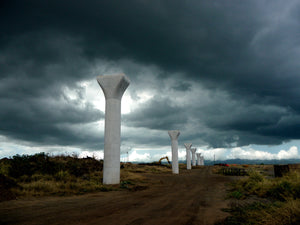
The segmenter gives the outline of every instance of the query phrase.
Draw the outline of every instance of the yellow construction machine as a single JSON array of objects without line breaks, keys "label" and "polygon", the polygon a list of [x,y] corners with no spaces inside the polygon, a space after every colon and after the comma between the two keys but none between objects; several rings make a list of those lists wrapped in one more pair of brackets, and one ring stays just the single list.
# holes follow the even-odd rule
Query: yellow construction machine
[{"label": "yellow construction machine", "polygon": [[168,157],[167,156],[160,158],[160,159],[157,164],[161,165],[161,161],[165,159],[167,160],[169,165],[171,164]]}]

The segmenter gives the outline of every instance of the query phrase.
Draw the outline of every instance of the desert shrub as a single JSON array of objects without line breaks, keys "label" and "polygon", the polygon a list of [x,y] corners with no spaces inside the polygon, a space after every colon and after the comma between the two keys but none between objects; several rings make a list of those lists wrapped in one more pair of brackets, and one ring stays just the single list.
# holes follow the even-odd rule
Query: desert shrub
[{"label": "desert shrub", "polygon": [[249,174],[249,181],[256,182],[256,183],[261,182],[264,180],[263,174],[262,176],[259,172],[255,171],[250,171]]},{"label": "desert shrub", "polygon": [[[140,174],[152,172],[159,173],[169,172],[171,168],[161,167],[153,170],[153,166],[149,167],[145,166],[140,167],[133,164],[126,164],[126,165],[121,172],[121,185],[112,186],[102,185],[102,179],[103,175],[102,171],[103,165],[103,161],[88,157],[86,158],[78,158],[65,155],[53,156],[44,153],[40,153],[32,156],[26,155],[16,155],[8,159],[0,161],[0,165],[6,162],[8,176],[17,182],[18,185],[11,190],[19,197],[26,196],[43,196],[56,195],[61,196],[83,194],[89,192],[100,191],[127,190],[142,190],[146,188],[138,183],[145,183],[145,178]],[[136,173],[136,169],[140,171],[140,173]]]},{"label": "desert shrub", "polygon": [[3,174],[0,174],[0,202],[3,201],[9,200],[16,199],[16,194],[10,189],[17,188],[18,188],[18,184],[12,179],[8,177]]},{"label": "desert shrub", "polygon": [[290,173],[286,176],[281,178],[266,179],[259,172],[252,171],[247,178],[239,180],[233,184],[231,191],[228,195],[230,198],[241,199],[256,196],[260,197],[251,204],[232,206],[228,211],[232,215],[220,224],[262,224],[266,225],[270,224],[299,224],[300,220],[300,174],[295,172]]},{"label": "desert shrub", "polygon": [[16,190],[16,193],[20,196],[39,196],[52,193],[53,192],[56,190],[56,186],[55,183],[47,181],[40,180],[38,181],[27,183],[25,183],[19,184],[23,187],[20,189]]},{"label": "desert shrub", "polygon": [[234,191],[228,194],[228,197],[231,198],[239,199],[243,199],[245,196],[243,193],[238,190]]},{"label": "desert shrub", "polygon": [[9,159],[5,158],[3,159],[1,159],[0,162],[0,174],[7,176],[9,175],[9,172],[10,168]]},{"label": "desert shrub", "polygon": [[[299,174],[292,173],[291,175],[281,178],[271,179],[267,179],[263,177],[260,173],[256,172],[250,172],[248,177],[240,180],[236,182],[232,185],[232,191],[238,191],[246,196],[252,195],[256,195],[260,197],[271,198],[275,200],[281,201],[285,201],[285,199],[292,198],[297,199],[295,198],[300,198],[300,178]],[[233,196],[235,195],[230,195]]]},{"label": "desert shrub", "polygon": [[0,174],[0,191],[4,190],[5,189],[10,189],[18,186],[18,185],[15,180],[8,177],[2,174]]},{"label": "desert shrub", "polygon": [[48,174],[52,174],[56,173],[54,163],[50,161],[49,157],[47,154],[43,153],[39,153],[31,156],[27,155],[16,155],[12,157],[9,161],[9,169],[8,174],[14,178],[18,178],[24,175],[31,176],[35,173]]},{"label": "desert shrub", "polygon": [[10,159],[10,164],[9,175],[13,177],[17,178],[23,175],[31,176],[33,173],[33,169],[30,164],[29,156],[25,155],[21,156],[20,155],[16,155],[14,156],[13,157],[11,161]]},{"label": "desert shrub", "polygon": [[131,185],[135,185],[134,184],[132,181],[128,180],[123,180],[125,181],[121,181],[120,184],[120,188],[127,189],[129,189]]},{"label": "desert shrub", "polygon": [[57,179],[47,180],[42,179],[37,181],[32,181],[28,183],[20,183],[21,188],[15,190],[18,196],[42,196],[57,195],[59,196],[85,194],[83,193],[98,191],[105,191],[114,190],[110,187],[104,187],[101,182],[93,182],[82,180],[73,176],[69,174],[61,173],[57,173],[62,177],[58,181]]},{"label": "desert shrub", "polygon": [[294,199],[299,199],[300,197],[300,179],[299,174],[295,173],[291,173],[291,174],[285,177],[281,178],[276,178],[272,185],[266,192],[266,197],[270,197],[280,201],[284,201],[291,198]]},{"label": "desert shrub", "polygon": [[58,181],[66,181],[70,180],[71,177],[68,171],[64,171],[62,170],[60,171],[54,175],[55,180]]},{"label": "desert shrub", "polygon": [[99,189],[97,189],[103,192],[108,192],[114,190],[110,187],[102,186],[103,187],[99,187]]},{"label": "desert shrub", "polygon": [[249,173],[249,177],[239,180],[235,183],[233,185],[233,190],[236,190],[246,195],[256,194],[260,192],[264,186],[265,180],[263,176],[259,173],[255,171],[250,171]]},{"label": "desert shrub", "polygon": [[282,181],[275,184],[266,192],[266,196],[269,196],[277,200],[281,201],[285,201],[286,198],[289,198],[293,196],[293,188],[291,183],[287,181]]},{"label": "desert shrub", "polygon": [[249,177],[239,180],[232,184],[232,191],[233,191],[237,190],[245,195],[245,196],[256,195],[260,197],[270,197],[270,195],[268,195],[268,191],[273,188],[275,184],[276,185],[277,180],[275,179],[266,179],[263,175],[258,172],[254,171],[250,171],[249,173]]},{"label": "desert shrub", "polygon": [[260,214],[256,212],[261,212],[269,210],[270,206],[270,204],[264,204],[260,202],[253,202],[255,203],[247,204],[242,206],[238,204],[236,204],[232,205],[230,209],[225,209],[224,211],[231,213],[231,216],[227,217],[225,220],[218,223],[216,224],[231,225],[235,225],[248,224],[246,225],[255,224],[259,224],[260,218]]},{"label": "desert shrub", "polygon": [[288,200],[283,203],[278,203],[272,206],[267,210],[263,210],[261,213],[256,213],[258,218],[259,218],[260,224],[267,225],[294,225],[299,224],[300,220],[300,200],[290,200],[292,199]]},{"label": "desert shrub", "polygon": [[80,159],[76,157],[66,156],[63,155],[59,156],[51,157],[47,154],[43,153],[39,153],[34,155],[16,155],[9,159],[3,160],[0,161],[0,174],[4,174],[16,178],[21,178],[22,176],[26,176],[30,177],[35,174],[50,175],[56,175],[61,171],[66,171],[70,174],[79,177],[83,176],[84,174],[88,174],[95,171],[101,171],[103,167],[103,160],[102,162],[93,158],[87,157],[89,158]]},{"label": "desert shrub", "polygon": [[300,220],[300,200],[289,200],[285,202],[267,203],[269,204],[258,202],[254,202],[254,203],[242,206],[240,205],[236,205],[225,211],[230,212],[231,216],[227,217],[224,221],[217,223],[220,224],[227,225],[231,225],[235,224],[238,225],[242,224],[273,225],[295,225],[299,224]]},{"label": "desert shrub", "polygon": [[66,169],[70,172],[69,173],[77,177],[83,176],[84,174],[89,173],[89,169],[84,163],[80,162],[80,159],[75,158],[75,159],[68,161],[66,165]]},{"label": "desert shrub", "polygon": [[34,174],[33,174],[30,179],[32,181],[36,181],[41,180],[45,178],[45,175],[38,173]]},{"label": "desert shrub", "polygon": [[25,182],[26,183],[31,182],[31,176],[25,175],[23,175],[19,177],[18,180],[20,182]]}]

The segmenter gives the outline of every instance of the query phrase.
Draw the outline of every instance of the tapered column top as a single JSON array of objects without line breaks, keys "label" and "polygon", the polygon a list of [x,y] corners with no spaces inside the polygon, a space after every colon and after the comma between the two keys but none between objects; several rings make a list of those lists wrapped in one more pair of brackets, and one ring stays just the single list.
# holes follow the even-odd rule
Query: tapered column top
[{"label": "tapered column top", "polygon": [[122,97],[126,89],[129,85],[130,84],[130,80],[123,74],[117,74],[115,75],[101,75],[97,77],[97,81],[101,87],[104,93],[106,99],[113,98],[121,100]]},{"label": "tapered column top", "polygon": [[196,152],[197,148],[191,148],[191,150],[194,154]]},{"label": "tapered column top", "polygon": [[197,157],[200,157],[201,155],[201,153],[196,153]]},{"label": "tapered column top", "polygon": [[171,140],[177,140],[179,135],[180,135],[180,131],[178,130],[170,130],[169,132],[168,130],[169,137],[170,135]]},{"label": "tapered column top", "polygon": [[186,148],[187,149],[191,149],[192,143],[184,143],[184,145]]}]

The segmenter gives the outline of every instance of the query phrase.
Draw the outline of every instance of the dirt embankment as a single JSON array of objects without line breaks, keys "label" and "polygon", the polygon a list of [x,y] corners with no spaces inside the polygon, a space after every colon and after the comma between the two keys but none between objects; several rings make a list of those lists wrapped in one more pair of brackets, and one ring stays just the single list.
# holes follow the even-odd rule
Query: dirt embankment
[{"label": "dirt embankment", "polygon": [[65,197],[50,197],[37,199],[15,200],[0,203],[0,224],[75,224],[101,224],[105,225],[116,224],[120,225],[159,224],[179,224],[184,224],[188,225],[197,224],[203,225],[210,224],[225,218],[228,214],[220,210],[228,205],[224,199],[226,192],[225,184],[233,179],[232,178],[214,174],[211,171],[211,167],[204,167],[200,169],[186,170],[181,170],[179,175],[165,174],[143,174],[151,185],[148,189],[134,192],[130,191],[118,191],[94,193],[81,196]]}]

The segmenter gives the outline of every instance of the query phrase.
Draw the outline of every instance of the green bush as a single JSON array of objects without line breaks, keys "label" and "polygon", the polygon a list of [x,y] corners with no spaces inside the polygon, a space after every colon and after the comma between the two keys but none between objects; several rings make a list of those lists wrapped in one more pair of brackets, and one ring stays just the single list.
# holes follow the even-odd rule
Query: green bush
[{"label": "green bush", "polygon": [[[272,224],[299,224],[300,218],[300,173],[293,172],[281,178],[267,179],[257,172],[253,171],[249,173],[249,178],[238,180],[232,185],[232,189],[228,196],[237,199],[246,199],[255,196],[260,197],[253,203],[233,206],[229,209],[226,210],[232,214],[229,218],[219,224],[261,224],[265,225]],[[240,204],[241,200],[236,203]]]},{"label": "green bush", "polygon": [[235,191],[234,191],[230,193],[229,193],[228,197],[231,198],[239,199],[243,199],[245,195],[239,191],[237,190]]},{"label": "green bush", "polygon": [[9,176],[10,167],[9,160],[7,159],[4,159],[0,160],[0,174],[7,176]]},{"label": "green bush", "polygon": [[59,195],[82,194],[88,192],[99,191],[109,191],[113,189],[109,187],[104,187],[101,181],[102,175],[103,162],[89,157],[85,158],[81,158],[62,155],[58,156],[50,156],[44,153],[39,153],[34,155],[16,155],[8,159],[7,158],[0,160],[0,175],[6,176],[16,181],[19,186],[16,186],[13,191],[15,192],[17,196],[31,196],[54,195]]},{"label": "green bush", "polygon": [[8,175],[15,178],[21,178],[22,176],[26,176],[30,177],[35,174],[50,175],[54,175],[61,171],[66,171],[70,174],[76,177],[80,177],[86,174],[97,171],[101,171],[103,167],[103,162],[97,160],[93,158],[87,158],[81,159],[68,156],[59,156],[51,157],[47,154],[43,153],[39,153],[34,155],[16,155],[9,159],[3,160],[0,161],[0,174]]},{"label": "green bush", "polygon": [[50,157],[47,154],[43,153],[39,153],[31,156],[27,155],[21,155],[23,156],[17,155],[13,156],[9,161],[9,169],[8,173],[11,177],[18,178],[24,175],[31,176],[35,173],[48,174],[54,174],[57,172],[55,169],[54,163],[50,161]]},{"label": "green bush", "polygon": [[120,188],[129,189],[129,186],[134,184],[132,183],[134,182],[127,180],[123,181],[121,181],[120,184]]},{"label": "green bush", "polygon": [[284,201],[288,198],[294,197],[293,196],[293,187],[291,183],[287,181],[283,181],[276,183],[275,185],[268,190],[267,189],[266,196],[270,196],[272,198],[280,201]]},{"label": "green bush", "polygon": [[250,171],[249,173],[248,171],[249,177],[249,181],[256,182],[254,183],[262,182],[264,179],[263,174],[262,176],[259,172],[255,171]]},{"label": "green bush", "polygon": [[68,171],[64,171],[62,170],[60,171],[54,175],[54,178],[58,181],[66,181],[70,180],[70,175]]}]

